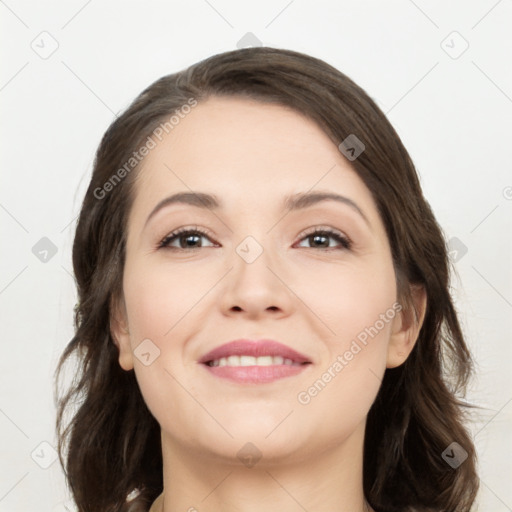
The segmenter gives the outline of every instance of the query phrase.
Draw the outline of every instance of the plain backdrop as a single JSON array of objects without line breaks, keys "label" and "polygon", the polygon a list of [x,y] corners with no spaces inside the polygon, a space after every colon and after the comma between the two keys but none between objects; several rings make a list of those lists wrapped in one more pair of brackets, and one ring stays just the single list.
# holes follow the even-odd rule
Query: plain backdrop
[{"label": "plain backdrop", "polygon": [[289,0],[246,2],[227,0],[192,0],[188,2],[69,0],[39,2],[0,0],[1,67],[0,90],[2,144],[0,202],[1,247],[0,308],[1,313],[0,408],[0,512],[62,512],[73,509],[55,452],[53,377],[57,359],[73,335],[73,307],[76,300],[71,261],[71,247],[77,214],[91,174],[94,152],[109,123],[151,82],[208,56],[246,45],[260,44],[300,51],[328,61],[362,86],[388,116],[416,164],[425,194],[450,242],[458,276],[453,278],[453,292],[463,326],[477,363],[477,376],[466,399],[482,407],[470,427],[478,449],[481,489],[477,511],[511,512],[512,341],[511,336],[512,290],[511,268],[512,154],[512,4],[511,0],[455,1],[396,0],[383,2]]}]

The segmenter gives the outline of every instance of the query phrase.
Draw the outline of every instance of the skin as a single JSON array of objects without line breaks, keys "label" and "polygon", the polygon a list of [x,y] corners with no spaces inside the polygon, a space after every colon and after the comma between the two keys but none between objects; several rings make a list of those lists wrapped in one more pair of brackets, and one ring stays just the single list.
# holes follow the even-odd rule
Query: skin
[{"label": "skin", "polygon": [[[160,424],[164,465],[164,512],[200,510],[231,512],[358,511],[367,511],[362,488],[362,456],[366,417],[378,391],[385,369],[403,364],[414,346],[425,310],[424,290],[414,293],[419,319],[416,323],[399,311],[308,404],[298,403],[297,394],[310,388],[349,347],[355,337],[397,302],[397,289],[388,240],[371,193],[327,135],[312,121],[286,107],[237,98],[211,98],[197,105],[145,158],[137,178],[135,199],[129,217],[122,299],[112,315],[111,330],[119,351],[119,363],[125,371],[133,369],[147,406]],[[198,361],[209,350],[238,338],[273,338],[308,356],[312,362],[301,374],[264,384],[237,384],[211,375]],[[369,222],[348,205],[326,200],[307,209],[285,213],[281,203],[286,195],[311,191],[332,191],[354,200]],[[145,225],[148,215],[160,200],[178,191],[214,193],[225,205],[216,212],[189,205],[173,205],[161,210]],[[159,242],[177,228],[198,226],[211,234],[189,241],[196,248],[185,250],[187,240],[174,239],[174,250],[156,248]],[[316,227],[335,229],[352,240],[352,249],[346,249],[331,237],[318,242],[302,233]],[[235,250],[247,236],[252,236],[264,251],[249,265]],[[147,338],[161,352],[147,367],[133,352]],[[250,441],[263,457],[252,467],[247,467],[236,455]]]}]

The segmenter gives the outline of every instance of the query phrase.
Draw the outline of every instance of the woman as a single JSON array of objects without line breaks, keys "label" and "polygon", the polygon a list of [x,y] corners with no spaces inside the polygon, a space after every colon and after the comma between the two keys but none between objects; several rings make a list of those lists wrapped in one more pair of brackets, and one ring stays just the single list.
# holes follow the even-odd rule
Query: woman
[{"label": "woman", "polygon": [[[322,61],[297,52],[261,47],[221,53],[153,83],[110,125],[98,149],[91,180],[80,214],[72,252],[79,299],[75,315],[76,333],[60,359],[58,371],[73,353],[78,357],[77,379],[58,403],[59,454],[79,511],[310,511],[469,511],[478,489],[474,446],[463,423],[463,403],[457,398],[471,375],[472,363],[449,292],[449,264],[445,239],[420,188],[414,165],[390,123],[369,96],[345,75]],[[65,429],[63,415],[76,399],[81,403]]]}]

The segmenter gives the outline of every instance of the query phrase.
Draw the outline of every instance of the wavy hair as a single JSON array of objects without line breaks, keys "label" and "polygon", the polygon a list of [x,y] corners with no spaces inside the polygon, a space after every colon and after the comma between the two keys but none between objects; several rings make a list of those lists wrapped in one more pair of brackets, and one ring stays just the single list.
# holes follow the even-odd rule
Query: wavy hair
[{"label": "wavy hair", "polygon": [[[363,456],[363,486],[366,499],[377,512],[430,511],[470,512],[478,489],[475,448],[465,425],[468,404],[461,400],[474,369],[450,293],[451,267],[445,237],[424,197],[414,165],[394,128],[369,95],[346,75],[320,59],[293,51],[262,46],[225,52],[203,60],[179,72],[162,77],[145,89],[107,129],[96,152],[90,184],[83,200],[73,243],[72,256],[78,299],[74,316],[75,334],[60,357],[55,374],[55,399],[58,405],[56,422],[59,458],[79,512],[145,512],[163,489],[160,427],[143,400],[133,371],[123,371],[118,362],[119,352],[111,336],[110,321],[113,308],[121,300],[127,220],[134,197],[134,183],[140,166],[131,160],[155,130],[186,105],[213,97],[234,96],[287,106],[315,121],[337,146],[352,133],[365,144],[365,150],[350,164],[371,192],[386,229],[391,248],[399,298],[405,310],[414,311],[410,286],[422,285],[427,293],[427,308],[417,341],[407,360],[397,368],[387,369],[375,400],[368,413]],[[467,459],[454,470],[442,457],[443,451],[455,440],[468,453]],[[61,395],[58,383],[65,362],[75,356],[74,376]],[[72,417],[66,422],[64,418],[69,411]]]}]

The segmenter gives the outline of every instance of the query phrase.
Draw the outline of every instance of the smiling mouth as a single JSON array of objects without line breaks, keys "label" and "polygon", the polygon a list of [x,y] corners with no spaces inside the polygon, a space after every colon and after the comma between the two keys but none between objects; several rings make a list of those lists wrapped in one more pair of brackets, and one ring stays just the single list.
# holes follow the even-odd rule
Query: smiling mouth
[{"label": "smiling mouth", "polygon": [[248,355],[232,355],[227,357],[223,357],[219,359],[212,360],[205,363],[207,366],[214,367],[230,366],[233,367],[261,366],[261,367],[281,365],[292,366],[301,366],[305,364],[311,364],[307,362],[300,363],[287,358],[283,358],[282,356],[261,356],[257,357]]},{"label": "smiling mouth", "polygon": [[264,356],[232,355],[227,357],[223,357],[202,363],[202,366],[213,376],[239,384],[249,384],[249,385],[270,383],[283,378],[297,376],[307,369],[313,363],[309,362],[300,362],[280,356]]}]

